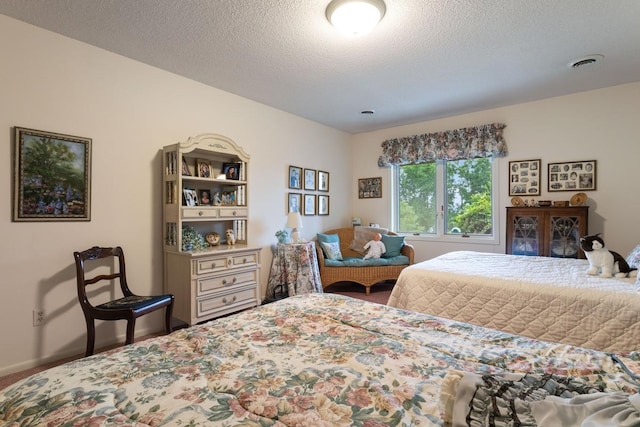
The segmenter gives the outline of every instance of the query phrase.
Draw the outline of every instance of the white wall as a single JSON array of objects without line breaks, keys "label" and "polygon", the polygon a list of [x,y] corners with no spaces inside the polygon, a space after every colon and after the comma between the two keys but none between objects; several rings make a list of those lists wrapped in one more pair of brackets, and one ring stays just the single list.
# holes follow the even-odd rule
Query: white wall
[{"label": "white wall", "polygon": [[601,232],[608,248],[625,255],[640,242],[640,232],[637,226],[637,218],[640,206],[636,185],[640,180],[640,137],[638,131],[638,120],[640,116],[640,82],[613,87],[437,120],[356,135],[353,139],[353,156],[364,161],[354,162],[354,179],[352,190],[356,193],[355,181],[359,177],[383,176],[383,199],[354,199],[352,215],[362,217],[364,223],[375,222],[385,225],[390,224],[389,193],[391,182],[391,169],[377,167],[377,159],[381,152],[381,143],[387,139],[496,122],[506,123],[505,136],[509,151],[508,157],[500,159],[500,243],[496,245],[471,245],[427,242],[410,237],[406,239],[416,246],[416,261],[424,260],[452,250],[466,249],[494,252],[505,252],[505,207],[511,205],[508,193],[508,162],[515,160],[542,159],[542,193],[538,200],[568,200],[574,192],[547,192],[547,163],[597,159],[597,191],[588,191],[589,219],[589,233]]},{"label": "white wall", "polygon": [[[271,260],[270,245],[276,241],[274,234],[285,222],[288,164],[330,172],[331,216],[304,217],[302,237],[311,238],[318,231],[343,226],[349,222],[351,190],[345,183],[351,182],[350,135],[55,34],[0,15],[0,100],[0,174],[0,198],[3,208],[0,212],[0,269],[2,273],[0,307],[0,375],[64,356],[84,353],[86,335],[83,315],[77,302],[73,252],[96,245],[121,245],[125,248],[130,286],[140,293],[162,292],[161,147],[203,133],[218,133],[233,139],[251,155],[249,204],[251,211],[249,233],[251,243],[262,247],[261,287],[265,288]],[[11,221],[13,125],[93,138],[92,209],[91,222],[37,222],[15,223]],[[98,324],[97,347],[123,339],[125,328],[124,322]],[[163,326],[159,313],[150,319],[139,319],[137,335],[159,330]],[[47,315],[45,325],[32,327],[32,311],[42,307]]]}]

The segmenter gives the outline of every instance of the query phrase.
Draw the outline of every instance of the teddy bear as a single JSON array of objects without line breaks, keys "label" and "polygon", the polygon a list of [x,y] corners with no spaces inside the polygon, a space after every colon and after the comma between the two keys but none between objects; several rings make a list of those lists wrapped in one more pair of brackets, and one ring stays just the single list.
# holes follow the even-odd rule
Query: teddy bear
[{"label": "teddy bear", "polygon": [[363,259],[374,258],[381,258],[382,254],[386,252],[386,248],[384,244],[381,240],[382,237],[380,233],[375,233],[372,240],[365,244],[363,248],[367,251]]},{"label": "teddy bear", "polygon": [[606,249],[603,240],[599,233],[594,235],[586,236],[580,238],[580,245],[590,265],[587,274],[592,275],[597,275],[600,273],[600,277],[632,277],[637,274],[637,270],[630,267],[624,258],[616,252]]}]

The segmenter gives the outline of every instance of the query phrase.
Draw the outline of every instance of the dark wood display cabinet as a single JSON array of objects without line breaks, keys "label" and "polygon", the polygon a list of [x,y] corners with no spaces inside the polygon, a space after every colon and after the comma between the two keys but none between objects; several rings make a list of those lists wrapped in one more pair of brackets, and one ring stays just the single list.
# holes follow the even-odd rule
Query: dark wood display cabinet
[{"label": "dark wood display cabinet", "polygon": [[588,205],[578,207],[507,207],[506,254],[537,256],[542,256],[566,258],[585,258],[584,254],[580,247],[580,237],[588,234]]}]

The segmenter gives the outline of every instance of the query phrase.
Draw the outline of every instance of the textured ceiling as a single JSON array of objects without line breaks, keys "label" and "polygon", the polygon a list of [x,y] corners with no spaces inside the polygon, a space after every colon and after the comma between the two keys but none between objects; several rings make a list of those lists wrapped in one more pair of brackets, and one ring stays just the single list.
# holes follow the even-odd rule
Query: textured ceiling
[{"label": "textured ceiling", "polygon": [[[386,0],[387,14],[372,34],[359,38],[346,38],[333,29],[324,16],[328,0],[0,0],[0,13],[192,79],[350,133],[356,133],[636,81],[640,81],[640,0]],[[567,63],[591,53],[604,55],[603,61],[573,70]],[[375,115],[362,115],[362,110],[375,110]]]}]

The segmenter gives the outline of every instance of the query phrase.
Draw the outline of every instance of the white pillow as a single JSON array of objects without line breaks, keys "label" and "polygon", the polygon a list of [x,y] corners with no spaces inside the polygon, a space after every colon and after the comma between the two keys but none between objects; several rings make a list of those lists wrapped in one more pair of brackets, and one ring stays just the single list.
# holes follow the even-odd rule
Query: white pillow
[{"label": "white pillow", "polygon": [[637,245],[629,254],[626,258],[626,262],[628,263],[630,267],[634,268],[638,268],[640,264],[640,245]]},{"label": "white pillow", "polygon": [[326,258],[332,260],[342,260],[343,258],[341,253],[340,246],[339,242],[330,242],[332,243],[324,242],[320,243]]}]

